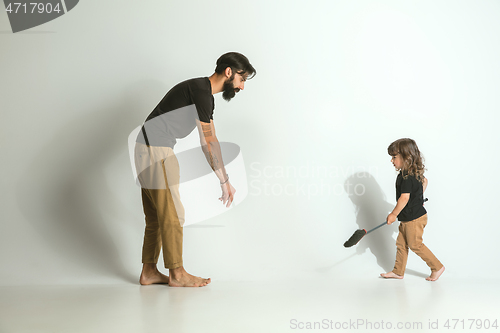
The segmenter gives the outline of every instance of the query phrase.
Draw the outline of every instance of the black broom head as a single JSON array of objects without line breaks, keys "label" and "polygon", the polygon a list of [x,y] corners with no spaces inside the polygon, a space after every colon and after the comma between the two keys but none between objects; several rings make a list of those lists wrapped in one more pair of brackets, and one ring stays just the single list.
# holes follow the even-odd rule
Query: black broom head
[{"label": "black broom head", "polygon": [[347,247],[351,247],[355,245],[366,235],[367,231],[364,229],[357,229],[353,234],[344,244],[344,247],[349,248]]}]

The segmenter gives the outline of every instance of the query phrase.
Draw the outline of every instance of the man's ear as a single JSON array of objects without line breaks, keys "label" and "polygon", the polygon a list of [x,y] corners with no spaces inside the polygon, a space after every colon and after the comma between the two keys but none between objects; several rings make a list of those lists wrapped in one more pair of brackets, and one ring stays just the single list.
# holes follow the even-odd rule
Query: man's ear
[{"label": "man's ear", "polygon": [[232,70],[231,67],[227,67],[225,70],[225,74],[227,78],[230,78],[232,74]]}]

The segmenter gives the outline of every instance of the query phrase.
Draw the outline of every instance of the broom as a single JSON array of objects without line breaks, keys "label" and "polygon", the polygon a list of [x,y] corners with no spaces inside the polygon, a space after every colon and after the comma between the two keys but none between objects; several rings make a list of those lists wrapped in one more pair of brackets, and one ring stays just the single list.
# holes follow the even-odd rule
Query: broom
[{"label": "broom", "polygon": [[[387,221],[379,225],[368,231],[365,230],[367,229],[360,229],[356,230],[350,238],[344,243],[344,247],[348,248],[353,246],[357,244],[364,236],[381,227],[387,224]],[[427,197],[425,200],[424,198],[424,202],[428,201]]]}]

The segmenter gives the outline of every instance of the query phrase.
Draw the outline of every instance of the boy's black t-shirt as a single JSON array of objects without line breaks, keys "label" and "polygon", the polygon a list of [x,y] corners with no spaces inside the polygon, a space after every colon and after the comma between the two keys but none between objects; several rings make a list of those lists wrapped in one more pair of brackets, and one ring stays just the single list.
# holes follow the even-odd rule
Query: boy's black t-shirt
[{"label": "boy's black t-shirt", "polygon": [[171,88],[153,111],[149,114],[143,127],[144,131],[139,132],[137,142],[154,146],[169,147],[173,148],[178,138],[183,138],[190,134],[196,126],[196,119],[205,123],[209,123],[213,119],[214,101],[210,80],[206,77],[202,77],[184,81]]},{"label": "boy's black t-shirt", "polygon": [[407,204],[398,216],[398,220],[404,222],[413,220],[419,218],[427,213],[423,205],[423,187],[422,183],[417,180],[415,176],[409,174],[405,179],[403,172],[400,172],[396,180],[396,200],[398,200],[402,193],[410,193],[410,198]]}]

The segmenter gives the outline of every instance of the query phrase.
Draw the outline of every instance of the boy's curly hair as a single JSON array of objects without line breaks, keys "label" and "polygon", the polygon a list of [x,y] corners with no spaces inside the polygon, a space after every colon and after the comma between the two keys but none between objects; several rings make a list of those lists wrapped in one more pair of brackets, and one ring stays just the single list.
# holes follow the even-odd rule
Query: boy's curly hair
[{"label": "boy's curly hair", "polygon": [[423,182],[424,178],[424,174],[425,168],[423,155],[421,154],[415,141],[411,139],[407,138],[402,138],[391,143],[388,148],[388,154],[392,156],[401,155],[403,162],[403,166],[400,171],[403,171],[403,177],[405,178],[409,175],[413,175],[418,181]]}]

